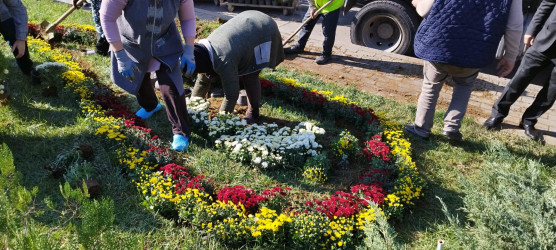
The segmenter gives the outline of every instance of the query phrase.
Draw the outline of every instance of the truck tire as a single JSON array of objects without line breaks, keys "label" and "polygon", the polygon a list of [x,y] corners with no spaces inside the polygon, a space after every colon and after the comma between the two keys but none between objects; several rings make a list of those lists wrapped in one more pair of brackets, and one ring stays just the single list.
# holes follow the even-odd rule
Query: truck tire
[{"label": "truck tire", "polygon": [[414,8],[410,7],[404,0],[377,0],[369,3],[359,10],[352,21],[350,29],[350,37],[352,43],[384,51],[411,55],[413,52],[413,42],[420,20]]}]

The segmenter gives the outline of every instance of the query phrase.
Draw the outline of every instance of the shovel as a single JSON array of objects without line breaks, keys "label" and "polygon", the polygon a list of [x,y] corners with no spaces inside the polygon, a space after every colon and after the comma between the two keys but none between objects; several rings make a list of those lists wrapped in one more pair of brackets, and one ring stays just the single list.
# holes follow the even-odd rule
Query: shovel
[{"label": "shovel", "polygon": [[48,42],[50,42],[54,37],[54,30],[56,26],[60,23],[75,10],[81,7],[86,1],[84,0],[79,0],[76,4],[69,9],[61,16],[55,21],[51,24],[46,21],[43,21],[40,25],[40,34],[42,38]]},{"label": "shovel", "polygon": [[[284,46],[300,31],[303,27],[304,26],[312,19],[309,17],[302,23],[300,27],[283,42],[283,46]],[[334,1],[332,0],[330,0],[327,2],[316,11],[317,14]],[[312,0],[308,0],[310,1]]]}]

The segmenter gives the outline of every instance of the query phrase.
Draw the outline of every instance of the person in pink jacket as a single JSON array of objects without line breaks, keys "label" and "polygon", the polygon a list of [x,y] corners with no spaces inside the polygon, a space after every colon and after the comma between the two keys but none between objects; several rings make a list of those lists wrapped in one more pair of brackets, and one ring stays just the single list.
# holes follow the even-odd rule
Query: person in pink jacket
[{"label": "person in pink jacket", "polygon": [[[158,103],[154,88],[150,82],[150,72],[156,73],[167,116],[172,126],[173,138],[171,148],[180,151],[186,150],[189,144],[191,131],[188,122],[188,116],[183,87],[182,70],[187,74],[192,74],[195,68],[195,62],[193,50],[196,28],[193,0],[140,0],[103,0],[100,12],[100,19],[104,34],[111,47],[111,78],[114,83],[129,93],[135,95],[141,108],[136,115],[143,119],[151,117],[153,113],[161,109],[162,105]],[[180,36],[174,19],[178,15],[185,46]]]}]

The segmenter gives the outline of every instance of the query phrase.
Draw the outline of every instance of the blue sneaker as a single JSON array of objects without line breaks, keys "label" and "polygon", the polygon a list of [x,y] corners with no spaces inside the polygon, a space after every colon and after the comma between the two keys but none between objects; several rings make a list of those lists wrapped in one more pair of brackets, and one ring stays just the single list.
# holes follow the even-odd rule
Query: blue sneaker
[{"label": "blue sneaker", "polygon": [[171,145],[171,147],[173,150],[180,151],[184,151],[188,148],[189,142],[189,138],[185,136],[181,135],[174,135],[173,137],[173,141]]},{"label": "blue sneaker", "polygon": [[136,113],[137,116],[144,120],[150,118],[155,112],[159,111],[162,107],[163,106],[159,103],[156,107],[156,108],[151,111],[147,112],[144,108],[142,108],[138,111]]}]

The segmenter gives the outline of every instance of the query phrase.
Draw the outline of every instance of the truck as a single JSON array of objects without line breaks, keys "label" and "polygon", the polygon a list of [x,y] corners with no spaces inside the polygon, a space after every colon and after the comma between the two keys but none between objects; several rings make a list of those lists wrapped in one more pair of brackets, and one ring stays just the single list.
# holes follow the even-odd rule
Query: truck
[{"label": "truck", "polygon": [[[408,55],[413,55],[413,43],[416,32],[422,19],[417,13],[410,0],[346,0],[344,4],[344,14],[347,14],[352,7],[357,6],[363,6],[355,15],[351,23],[350,30],[350,38],[352,43],[384,51]],[[524,24],[524,31],[542,0],[523,0]],[[503,53],[503,39],[497,52],[497,58],[500,58]],[[522,51],[526,50],[523,47]]]}]

